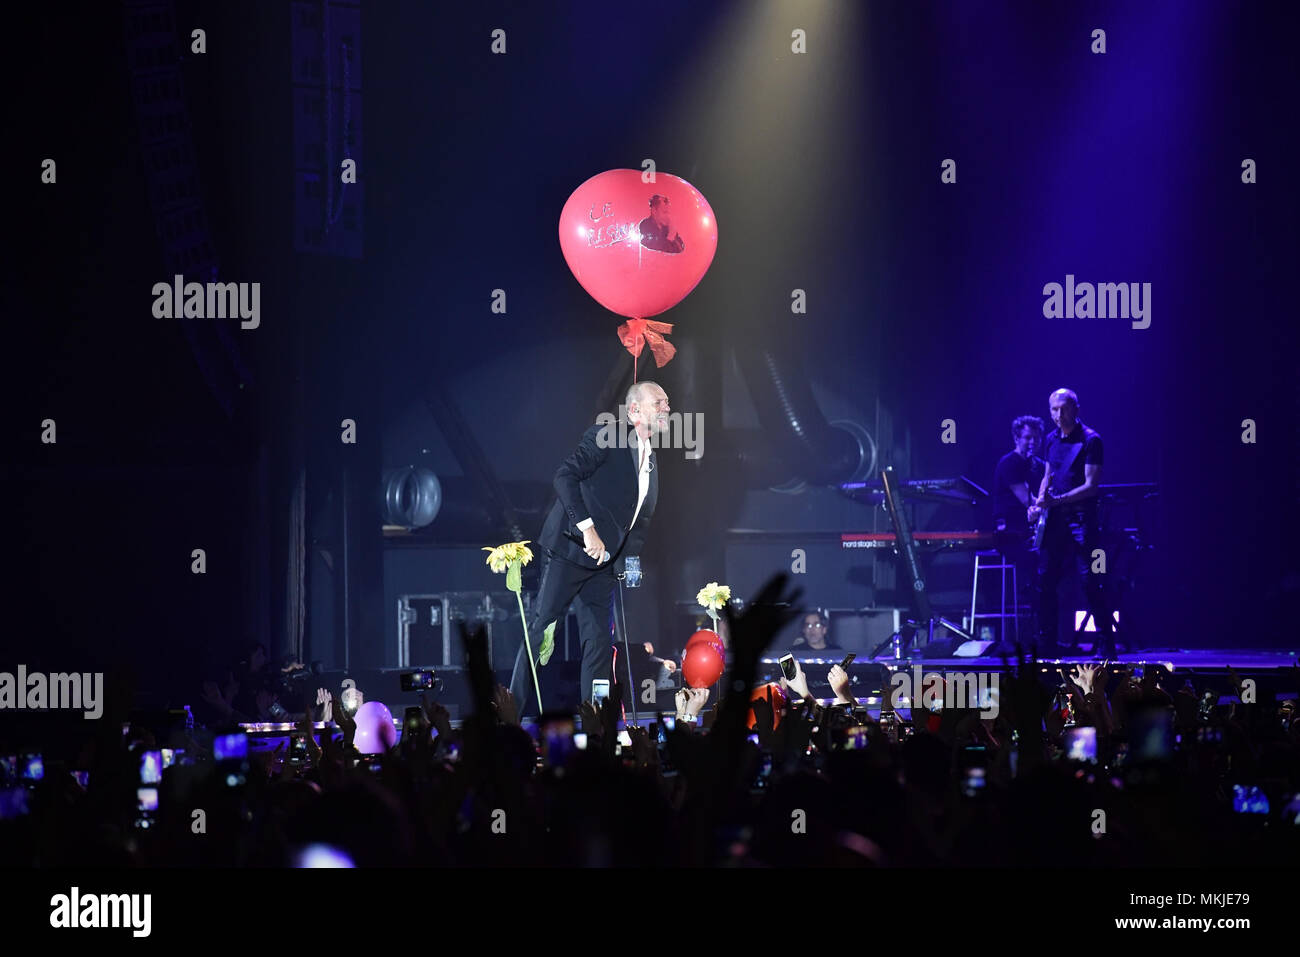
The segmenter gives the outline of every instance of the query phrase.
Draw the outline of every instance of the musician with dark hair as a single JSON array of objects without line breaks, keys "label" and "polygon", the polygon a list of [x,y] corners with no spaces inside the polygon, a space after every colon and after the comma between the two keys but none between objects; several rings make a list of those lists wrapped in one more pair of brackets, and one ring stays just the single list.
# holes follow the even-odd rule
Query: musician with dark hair
[{"label": "musician with dark hair", "polygon": [[1044,424],[1042,418],[1022,414],[1012,422],[1013,449],[999,460],[995,469],[993,499],[994,511],[994,526],[999,534],[999,548],[1004,537],[1008,542],[1014,537],[1021,543],[1026,542],[1029,532],[1027,511],[1042,482],[1046,463],[1034,454],[1043,443]]}]

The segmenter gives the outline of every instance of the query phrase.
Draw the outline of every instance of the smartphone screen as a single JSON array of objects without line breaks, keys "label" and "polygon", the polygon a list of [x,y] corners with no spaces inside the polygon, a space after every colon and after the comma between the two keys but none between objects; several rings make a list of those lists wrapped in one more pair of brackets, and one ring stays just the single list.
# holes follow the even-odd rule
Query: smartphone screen
[{"label": "smartphone screen", "polygon": [[1271,812],[1268,798],[1258,786],[1244,786],[1240,784],[1233,784],[1233,810],[1238,813],[1267,815]]},{"label": "smartphone screen", "polygon": [[247,758],[248,752],[248,742],[246,732],[217,735],[214,740],[214,757],[216,761],[235,760],[242,760]]},{"label": "smartphone screen", "polygon": [[1096,728],[1091,726],[1072,728],[1064,733],[1065,752],[1066,760],[1096,763],[1097,744],[1096,733]]},{"label": "smartphone screen", "polygon": [[869,741],[866,728],[860,726],[856,727],[851,727],[846,730],[846,735],[844,747],[847,750],[857,750],[867,748]]},{"label": "smartphone screen", "polygon": [[856,653],[849,652],[840,663],[840,668],[845,671],[856,658]]},{"label": "smartphone screen", "polygon": [[794,681],[798,672],[794,661],[793,655],[788,654],[778,659],[783,673],[787,681]]},{"label": "smartphone screen", "polygon": [[592,701],[598,709],[609,696],[610,690],[610,681],[601,679],[595,679],[592,683]]},{"label": "smartphone screen", "polygon": [[575,730],[574,721],[570,718],[546,719],[541,726],[541,739],[545,760],[551,767],[563,767],[576,747],[574,742]]},{"label": "smartphone screen", "polygon": [[427,690],[434,688],[436,675],[432,669],[401,674],[401,687],[403,691]]},{"label": "smartphone screen", "polygon": [[143,751],[140,763],[140,784],[156,784],[161,781],[163,764],[161,751]]},{"label": "smartphone screen", "polygon": [[23,755],[21,776],[23,780],[33,782],[43,780],[44,774],[43,755],[34,753]]}]

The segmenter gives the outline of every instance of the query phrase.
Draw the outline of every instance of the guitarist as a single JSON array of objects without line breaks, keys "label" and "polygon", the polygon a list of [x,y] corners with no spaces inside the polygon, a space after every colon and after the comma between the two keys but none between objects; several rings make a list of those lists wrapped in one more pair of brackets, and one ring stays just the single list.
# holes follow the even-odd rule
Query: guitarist
[{"label": "guitarist", "polygon": [[1039,638],[1045,652],[1053,648],[1060,649],[1058,587],[1067,570],[1072,568],[1079,574],[1097,633],[1096,654],[1114,655],[1113,624],[1103,585],[1103,576],[1092,571],[1094,550],[1100,547],[1100,524],[1097,498],[1103,462],[1103,443],[1099,434],[1078,420],[1078,396],[1070,389],[1058,389],[1049,396],[1049,409],[1056,428],[1047,437],[1044,450],[1046,468],[1037,495],[1027,514],[1030,524],[1039,526],[1035,539],[1041,538],[1039,553]]},{"label": "guitarist", "polygon": [[1026,518],[1028,507],[1032,505],[1041,485],[1046,463],[1036,454],[1043,447],[1044,421],[1037,416],[1021,415],[1012,422],[1013,448],[998,461],[994,474],[993,493],[995,545],[1004,558],[1015,566],[1018,594],[1013,597],[1018,615],[1022,603],[1036,612],[1038,607],[1037,586],[1038,553],[1030,549],[1031,528]]}]

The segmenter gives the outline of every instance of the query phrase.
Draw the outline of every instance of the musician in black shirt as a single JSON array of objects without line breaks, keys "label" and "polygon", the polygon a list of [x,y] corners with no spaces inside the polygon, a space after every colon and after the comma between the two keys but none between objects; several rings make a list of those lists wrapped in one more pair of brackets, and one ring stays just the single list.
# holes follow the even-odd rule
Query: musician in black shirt
[{"label": "musician in black shirt", "polygon": [[1025,415],[1013,420],[1013,436],[1014,448],[1000,459],[996,467],[994,481],[994,521],[1000,538],[1026,540],[1029,533],[1026,511],[1040,487],[1046,464],[1035,453],[1043,442],[1044,425],[1041,418]]},{"label": "musician in black shirt", "polygon": [[1047,436],[1044,452],[1047,466],[1036,497],[1026,516],[1032,526],[1045,510],[1047,518],[1039,561],[1040,578],[1039,635],[1043,653],[1060,647],[1058,587],[1068,568],[1073,567],[1079,574],[1098,636],[1095,653],[1114,655],[1113,623],[1104,588],[1104,575],[1093,572],[1093,553],[1100,545],[1098,493],[1103,462],[1103,446],[1101,436],[1078,419],[1078,396],[1069,389],[1060,389],[1049,395],[1049,406],[1056,429]]},{"label": "musician in black shirt", "polygon": [[1039,491],[1045,467],[1044,461],[1035,454],[1043,445],[1044,420],[1036,416],[1022,415],[1012,422],[1013,449],[998,461],[995,471],[993,489],[995,544],[1002,557],[1016,567],[1015,582],[1017,594],[1012,597],[1017,615],[1022,604],[1036,610],[1038,606],[1037,575],[1038,555],[1030,549],[1030,528],[1026,517],[1028,508]]}]

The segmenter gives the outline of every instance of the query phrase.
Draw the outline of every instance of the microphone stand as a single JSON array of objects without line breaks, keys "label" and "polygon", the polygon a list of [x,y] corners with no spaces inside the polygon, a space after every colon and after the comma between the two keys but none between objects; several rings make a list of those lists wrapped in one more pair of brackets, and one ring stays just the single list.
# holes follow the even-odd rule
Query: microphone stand
[{"label": "microphone stand", "polygon": [[631,702],[633,719],[633,725],[639,727],[639,714],[636,704],[638,692],[632,672],[625,613],[623,589],[623,576],[617,576],[617,607],[618,615],[616,621],[622,634],[622,641],[624,649],[625,662],[628,678],[629,697]]}]

